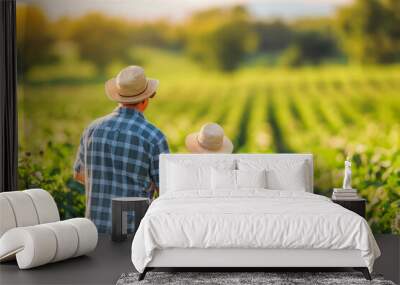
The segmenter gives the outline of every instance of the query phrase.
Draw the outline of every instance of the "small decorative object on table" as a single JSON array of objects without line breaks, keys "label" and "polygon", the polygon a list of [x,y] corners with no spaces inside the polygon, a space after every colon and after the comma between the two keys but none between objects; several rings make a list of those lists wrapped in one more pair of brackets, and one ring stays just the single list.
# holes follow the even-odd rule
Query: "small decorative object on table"
[{"label": "small decorative object on table", "polygon": [[357,195],[357,190],[355,189],[350,189],[334,188],[332,195],[332,199],[335,200],[357,200],[361,198]]},{"label": "small decorative object on table", "polygon": [[351,174],[352,176],[351,167],[351,162],[347,160],[345,162],[345,167],[343,183],[343,188],[334,188],[333,194],[332,195],[332,199],[335,200],[356,200],[360,199],[357,194],[357,190],[352,188],[351,185]]},{"label": "small decorative object on table", "polygon": [[343,183],[343,189],[352,189],[351,184],[351,174],[352,176],[351,167],[351,162],[347,160],[345,162],[345,169]]},{"label": "small decorative object on table", "polygon": [[357,195],[357,190],[351,187],[351,174],[352,176],[351,167],[351,162],[347,160],[345,162],[345,167],[343,183],[343,188],[334,188],[332,195],[332,201],[340,205],[345,208],[354,212],[365,218],[366,200],[361,198]]},{"label": "small decorative object on table", "polygon": [[135,233],[150,204],[150,199],[142,197],[121,197],[117,198],[112,198],[112,241],[122,241],[126,240],[127,236],[127,217],[128,211],[133,211],[135,216]]}]

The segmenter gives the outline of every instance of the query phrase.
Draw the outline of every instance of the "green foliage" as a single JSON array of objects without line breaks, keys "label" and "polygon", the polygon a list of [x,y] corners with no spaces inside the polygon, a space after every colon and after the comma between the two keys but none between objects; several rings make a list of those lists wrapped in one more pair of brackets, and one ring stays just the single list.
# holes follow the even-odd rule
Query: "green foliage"
[{"label": "green foliage", "polygon": [[56,38],[52,32],[47,18],[40,8],[32,5],[20,5],[17,10],[16,33],[17,41],[16,39],[18,60],[18,70],[20,74],[24,73],[31,69],[34,65],[42,65],[51,63],[56,61],[57,58],[53,48]]},{"label": "green foliage", "polygon": [[[64,161],[70,161],[65,155],[71,155],[71,145],[67,144],[54,145],[49,141],[45,150],[41,150],[37,153],[25,152],[20,149],[18,171],[18,185],[20,189],[41,188],[47,190],[54,198],[58,207],[61,218],[66,219],[74,217],[80,217],[84,216],[85,205],[84,192],[84,187],[73,180],[70,172],[66,171],[70,166],[66,165]],[[51,160],[51,163],[47,164],[42,162]]]},{"label": "green foliage", "polygon": [[[399,138],[392,141],[393,145],[386,148],[363,145],[356,145],[348,144],[336,145],[335,150],[338,154],[338,161],[343,162],[344,158],[352,161],[352,184],[354,188],[358,189],[358,194],[367,200],[367,220],[368,220],[373,232],[380,233],[391,233],[400,234],[400,159]],[[337,178],[343,178],[340,174]]]},{"label": "green foliage", "polygon": [[337,14],[338,29],[341,36],[343,47],[350,57],[350,60],[362,63],[389,63],[400,59],[400,8],[399,1],[393,0],[357,0],[353,5],[342,8]]},{"label": "green foliage", "polygon": [[[195,13],[183,23],[175,23],[161,20],[150,22],[131,21],[98,13],[90,13],[77,18],[64,17],[55,21],[49,21],[46,16],[38,7],[31,5],[19,5],[17,10],[18,48],[20,71],[26,73],[31,67],[46,64],[62,57],[64,62],[68,62],[64,46],[71,45],[75,47],[81,60],[96,66],[99,76],[107,76],[109,70],[126,62],[133,64],[142,64],[146,59],[136,55],[131,51],[140,46],[159,48],[181,52],[185,51],[196,61],[202,65],[221,71],[232,71],[243,65],[274,65],[282,52],[280,63],[290,66],[314,65],[327,62],[341,62],[344,58],[337,48],[340,37],[340,45],[350,60],[362,63],[389,63],[400,60],[400,8],[397,0],[358,0],[353,4],[341,8],[335,18],[309,18],[290,21],[277,20],[270,22],[257,20],[241,6],[220,8],[215,8]],[[336,26],[338,34],[331,33]]]},{"label": "green foliage", "polygon": [[384,149],[374,148],[376,149],[358,150],[353,153],[351,158],[354,163],[354,176],[353,180],[355,185],[360,189],[360,194],[369,201],[368,206],[367,217],[374,232],[391,233],[395,233],[400,234],[400,149]]},{"label": "green foliage", "polygon": [[292,46],[288,48],[287,48],[284,53],[280,56],[279,63],[284,66],[297,67],[301,66],[304,62],[304,61],[300,48],[297,46]]},{"label": "green foliage", "polygon": [[214,9],[199,13],[193,17],[192,21],[188,25],[186,37],[188,53],[196,60],[201,63],[218,69],[224,71],[231,71],[235,69],[248,53],[254,51],[257,45],[257,38],[252,30],[247,12],[242,7],[236,7],[229,10]]},{"label": "green foliage", "polygon": [[254,30],[257,35],[259,43],[258,48],[258,52],[279,52],[287,48],[293,41],[294,33],[293,29],[283,22],[282,21],[264,22],[259,21],[252,24]]},{"label": "green foliage", "polygon": [[134,24],[130,24],[130,33],[131,41],[132,45],[139,46],[145,46],[163,48],[173,50],[178,50],[183,48],[184,40],[184,32],[182,27],[163,21],[156,21],[158,22],[153,22]]},{"label": "green foliage", "polygon": [[110,18],[98,13],[92,13],[84,16],[74,22],[71,32],[70,38],[77,46],[82,59],[94,63],[97,67],[100,73],[104,73],[107,66],[114,61],[118,60],[128,62],[131,60],[129,52],[130,41],[129,30],[124,21],[112,18]]},{"label": "green foliage", "polygon": [[319,31],[305,31],[301,32],[297,32],[294,40],[292,44],[283,54],[280,62],[284,65],[296,67],[303,65],[314,65],[319,64],[325,60],[331,58],[337,57],[339,53],[336,46],[336,42],[334,37],[325,32]]}]

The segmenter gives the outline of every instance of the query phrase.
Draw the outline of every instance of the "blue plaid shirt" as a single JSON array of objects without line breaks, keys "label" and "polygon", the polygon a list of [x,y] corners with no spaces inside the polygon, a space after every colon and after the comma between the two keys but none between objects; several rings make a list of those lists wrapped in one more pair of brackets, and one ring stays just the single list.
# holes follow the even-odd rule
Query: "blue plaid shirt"
[{"label": "blue plaid shirt", "polygon": [[[119,107],[110,114],[93,122],[83,133],[80,141],[80,145],[74,167],[75,172],[85,172],[86,192],[90,187],[90,217],[97,227],[99,232],[111,232],[111,198],[116,197],[149,197],[150,182],[154,182],[158,188],[159,178],[159,153],[169,153],[169,148],[165,137],[161,131],[146,120],[141,112],[123,107]],[[130,232],[133,228],[134,218],[133,214],[128,214],[128,228]]]}]

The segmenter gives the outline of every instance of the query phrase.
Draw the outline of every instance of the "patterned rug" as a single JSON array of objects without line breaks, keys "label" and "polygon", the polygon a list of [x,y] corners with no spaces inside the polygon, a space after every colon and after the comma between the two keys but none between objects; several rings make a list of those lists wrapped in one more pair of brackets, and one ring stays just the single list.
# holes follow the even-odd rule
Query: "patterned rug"
[{"label": "patterned rug", "polygon": [[196,284],[231,285],[262,284],[273,285],[277,284],[282,285],[312,284],[345,285],[371,284],[382,285],[396,285],[392,281],[384,280],[382,276],[376,275],[372,275],[373,281],[366,280],[361,273],[357,272],[148,272],[144,280],[138,282],[138,273],[132,273],[122,274],[116,285],[132,285],[141,284],[139,285],[154,284],[161,285],[166,284],[177,285]]}]

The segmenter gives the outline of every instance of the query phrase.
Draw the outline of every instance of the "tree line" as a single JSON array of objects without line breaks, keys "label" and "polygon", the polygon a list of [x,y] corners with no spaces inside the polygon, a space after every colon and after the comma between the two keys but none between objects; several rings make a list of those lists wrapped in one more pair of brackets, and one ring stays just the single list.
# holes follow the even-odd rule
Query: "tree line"
[{"label": "tree line", "polygon": [[126,61],[133,57],[131,46],[149,46],[182,52],[203,65],[223,71],[231,71],[250,61],[258,61],[266,57],[265,64],[280,64],[290,66],[315,65],[327,62],[345,62],[363,64],[384,64],[398,62],[400,58],[400,0],[356,0],[353,4],[340,8],[331,18],[303,19],[286,22],[279,20],[269,21],[254,19],[244,7],[216,8],[198,12],[182,23],[172,23],[160,20],[153,22],[137,22],[96,13],[90,13],[78,18],[63,18],[51,22],[39,7],[31,5],[19,5],[17,9],[17,46],[19,58],[19,72],[26,72],[34,66],[56,62],[60,56],[60,51],[56,49],[59,42],[70,42],[74,44],[81,58],[94,64],[102,74],[106,67],[115,60]]}]

